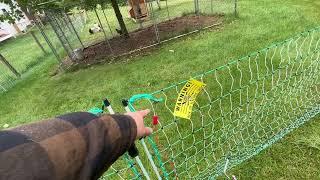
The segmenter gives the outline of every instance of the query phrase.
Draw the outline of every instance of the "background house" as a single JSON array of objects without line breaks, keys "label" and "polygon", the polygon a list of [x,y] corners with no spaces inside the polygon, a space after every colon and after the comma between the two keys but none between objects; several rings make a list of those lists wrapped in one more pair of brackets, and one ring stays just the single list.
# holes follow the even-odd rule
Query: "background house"
[{"label": "background house", "polygon": [[[12,24],[11,24],[7,22],[0,22],[0,42],[1,42],[12,37],[14,37],[18,34],[27,30],[27,26],[31,24],[31,22],[24,13],[23,19],[22,17],[20,20],[16,20],[16,22]],[[0,2],[0,14],[6,13],[6,12],[10,10],[9,6],[5,4]]]}]

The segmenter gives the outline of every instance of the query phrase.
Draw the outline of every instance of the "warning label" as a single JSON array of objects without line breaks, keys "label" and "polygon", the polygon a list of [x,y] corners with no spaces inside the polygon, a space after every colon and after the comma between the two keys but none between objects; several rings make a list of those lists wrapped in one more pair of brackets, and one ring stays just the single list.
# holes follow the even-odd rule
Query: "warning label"
[{"label": "warning label", "polygon": [[174,112],[174,116],[175,116],[182,118],[189,119],[191,118],[192,109],[198,95],[201,91],[205,85],[204,83],[193,79],[192,79],[188,81],[181,90],[178,96],[175,107]]}]

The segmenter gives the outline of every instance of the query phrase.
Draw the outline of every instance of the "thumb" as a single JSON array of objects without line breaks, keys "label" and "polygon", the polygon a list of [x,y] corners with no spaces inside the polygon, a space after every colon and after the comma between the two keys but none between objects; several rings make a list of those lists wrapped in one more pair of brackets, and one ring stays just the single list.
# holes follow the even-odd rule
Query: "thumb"
[{"label": "thumb", "polygon": [[153,133],[153,129],[149,127],[147,127],[145,128],[145,132],[144,136],[148,136],[152,134]]}]

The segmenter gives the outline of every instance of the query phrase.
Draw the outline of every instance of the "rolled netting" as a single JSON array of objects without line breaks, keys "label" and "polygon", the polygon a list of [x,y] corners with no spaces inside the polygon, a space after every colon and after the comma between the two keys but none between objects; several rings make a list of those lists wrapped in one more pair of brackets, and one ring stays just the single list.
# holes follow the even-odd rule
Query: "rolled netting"
[{"label": "rolled netting", "polygon": [[[190,178],[201,179],[216,178],[227,173],[226,171],[257,154],[277,141],[296,128],[317,115],[320,111],[319,51],[320,45],[320,28],[315,28],[279,43],[274,44],[266,48],[194,77],[196,80],[204,82],[206,86],[198,97],[190,120],[178,118],[173,115],[174,106],[180,90],[187,81],[181,82],[150,94],[163,101],[155,103],[150,100],[141,100],[130,104],[136,109],[150,108],[154,115],[159,117],[159,124],[154,126],[154,132],[152,136],[145,138],[145,143],[151,154],[153,160],[156,165],[156,169],[152,167],[142,148],[141,144],[137,144],[140,153],[140,157],[151,178],[156,180],[155,170],[159,172],[162,179],[180,179]],[[138,178],[145,179],[136,163],[127,155],[117,163],[103,176],[107,179],[119,178],[132,179]]]}]

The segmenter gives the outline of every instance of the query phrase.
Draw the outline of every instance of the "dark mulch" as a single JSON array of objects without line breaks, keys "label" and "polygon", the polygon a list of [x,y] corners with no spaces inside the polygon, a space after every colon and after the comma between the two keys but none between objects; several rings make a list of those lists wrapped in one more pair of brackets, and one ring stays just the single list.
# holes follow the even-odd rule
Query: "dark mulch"
[{"label": "dark mulch", "polygon": [[[150,26],[143,29],[140,29],[130,33],[130,37],[128,38],[122,37],[120,36],[109,39],[109,43],[112,49],[112,52],[111,50],[106,42],[101,42],[90,46],[84,49],[84,60],[77,63],[82,64],[94,64],[101,61],[101,59],[107,60],[113,57],[117,57],[130,52],[137,49],[151,45],[157,43],[156,35],[154,30],[154,26]],[[222,15],[208,16],[203,15],[199,16],[190,15],[188,16],[179,17],[174,19],[159,23],[158,26],[160,38],[161,40],[165,40],[178,35],[189,32],[208,26],[222,22]]]}]

